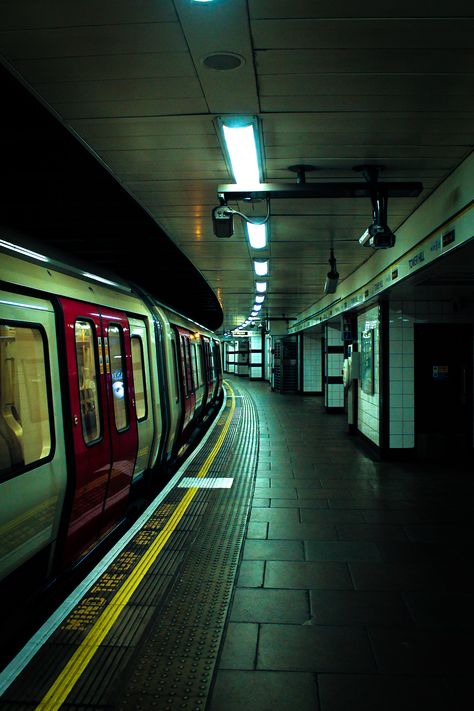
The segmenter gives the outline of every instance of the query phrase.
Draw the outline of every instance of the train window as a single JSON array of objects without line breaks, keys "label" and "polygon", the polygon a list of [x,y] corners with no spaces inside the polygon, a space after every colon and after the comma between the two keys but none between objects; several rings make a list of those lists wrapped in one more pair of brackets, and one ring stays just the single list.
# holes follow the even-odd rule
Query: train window
[{"label": "train window", "polygon": [[197,357],[197,346],[195,342],[192,342],[191,347],[191,356],[192,374],[194,383],[196,388],[200,385],[198,374]]},{"label": "train window", "polygon": [[136,407],[137,419],[140,421],[147,419],[147,409],[146,390],[144,373],[143,345],[140,336],[132,336],[131,341],[132,367],[133,371],[134,386]]},{"label": "train window", "polygon": [[210,366],[211,380],[213,381],[215,378],[216,373],[215,369],[214,356],[213,348],[211,347],[210,346],[209,353],[209,362]]},{"label": "train window", "polygon": [[202,350],[201,343],[196,343],[196,365],[198,381],[199,386],[203,385],[202,362]]},{"label": "train window", "polygon": [[171,342],[173,357],[174,380],[175,382],[175,399],[177,403],[179,400],[179,390],[178,369],[178,365],[176,349],[176,344],[174,339],[172,339]]},{"label": "train window", "polygon": [[221,370],[220,347],[218,343],[214,342],[213,350],[214,352],[214,365],[216,374],[218,377],[221,373]]},{"label": "train window", "polygon": [[97,360],[95,334],[93,324],[85,320],[76,320],[75,325],[75,342],[81,416],[83,437],[86,445],[96,441],[101,437],[101,426],[96,364]]},{"label": "train window", "polygon": [[52,444],[45,349],[43,333],[39,328],[0,324],[0,474],[5,475],[41,461],[50,455]]},{"label": "train window", "polygon": [[123,335],[122,330],[119,326],[110,324],[107,329],[108,333],[108,340],[112,381],[113,404],[116,429],[120,432],[126,429],[129,423],[128,402],[128,397],[125,380],[126,374],[126,370],[123,343]]},{"label": "train window", "polygon": [[191,358],[189,338],[181,336],[181,340],[183,351],[184,357],[185,373],[186,395],[188,396],[193,390],[193,384],[191,370]]}]

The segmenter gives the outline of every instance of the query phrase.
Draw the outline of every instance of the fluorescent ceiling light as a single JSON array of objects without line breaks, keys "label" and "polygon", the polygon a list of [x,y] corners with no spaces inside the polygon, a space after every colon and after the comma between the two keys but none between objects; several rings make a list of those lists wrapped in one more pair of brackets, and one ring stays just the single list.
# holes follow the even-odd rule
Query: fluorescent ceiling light
[{"label": "fluorescent ceiling light", "polygon": [[251,316],[254,317],[256,317],[258,315],[258,311],[254,310],[251,312]]},{"label": "fluorescent ceiling light", "polygon": [[261,249],[265,247],[267,243],[266,230],[266,224],[259,224],[247,223],[246,225],[250,246],[254,249]]},{"label": "fluorescent ceiling light", "polygon": [[18,253],[24,256],[26,256],[37,260],[46,262],[50,261],[49,258],[41,254],[35,252],[28,249],[1,239],[0,240],[0,247],[2,247]]},{"label": "fluorescent ceiling light", "polygon": [[242,126],[229,126],[222,123],[222,129],[235,183],[258,184],[260,181],[260,173],[254,123],[252,123]]},{"label": "fluorescent ceiling light", "polygon": [[262,304],[265,298],[265,295],[257,295],[255,298],[255,302],[258,304]]},{"label": "fluorescent ceiling light", "polygon": [[266,292],[267,288],[267,283],[265,282],[256,281],[256,291],[260,293],[262,293]]},{"label": "fluorescent ceiling light", "polygon": [[257,276],[266,276],[268,273],[268,260],[260,261],[254,260],[254,266],[255,272]]},{"label": "fluorescent ceiling light", "polygon": [[259,311],[261,310],[262,306],[261,304],[255,304],[253,308],[253,310],[258,312]]}]

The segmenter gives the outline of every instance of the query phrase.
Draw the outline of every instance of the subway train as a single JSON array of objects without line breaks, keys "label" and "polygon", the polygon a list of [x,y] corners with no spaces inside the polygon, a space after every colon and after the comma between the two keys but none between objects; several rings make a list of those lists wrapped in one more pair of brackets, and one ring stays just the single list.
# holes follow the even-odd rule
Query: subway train
[{"label": "subway train", "polygon": [[183,458],[191,443],[199,438],[223,397],[221,345],[215,334],[162,304],[138,287],[61,264],[43,255],[0,238],[0,580],[12,580],[11,572],[30,568],[47,580],[78,563],[124,521],[137,501],[162,487],[168,472]]}]

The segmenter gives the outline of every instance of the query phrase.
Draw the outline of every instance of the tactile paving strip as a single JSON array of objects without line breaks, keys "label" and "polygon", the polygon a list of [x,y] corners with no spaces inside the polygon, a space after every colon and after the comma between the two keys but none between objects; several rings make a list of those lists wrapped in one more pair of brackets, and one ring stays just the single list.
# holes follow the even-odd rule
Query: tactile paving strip
[{"label": "tactile paving strip", "polygon": [[[234,481],[230,489],[199,489],[164,547],[149,568],[112,628],[60,708],[119,708],[125,711],[131,708],[203,708],[206,702],[221,641],[246,528],[254,484],[258,452],[258,420],[255,406],[250,397],[237,394],[234,413],[225,437],[207,473],[207,477],[232,477]],[[0,709],[31,709],[38,705],[68,659],[72,658],[106,608],[180,505],[186,490],[175,487],[145,525],[134,537],[40,651],[0,701]],[[198,474],[215,446],[229,415],[231,397],[209,441],[183,475],[193,477]]]}]

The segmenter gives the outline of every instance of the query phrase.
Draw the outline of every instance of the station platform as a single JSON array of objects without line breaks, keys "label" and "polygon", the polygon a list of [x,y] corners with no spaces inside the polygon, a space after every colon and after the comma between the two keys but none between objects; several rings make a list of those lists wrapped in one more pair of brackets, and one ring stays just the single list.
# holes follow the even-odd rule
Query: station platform
[{"label": "station platform", "polygon": [[357,438],[348,434],[344,416],[325,413],[321,398],[271,393],[268,384],[227,378],[225,405],[205,442],[126,535],[0,675],[0,709],[166,709],[342,711],[464,709],[471,692],[473,609],[473,509],[474,478],[470,470],[452,469],[447,464],[375,462],[358,446]]}]

